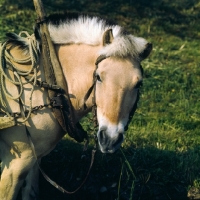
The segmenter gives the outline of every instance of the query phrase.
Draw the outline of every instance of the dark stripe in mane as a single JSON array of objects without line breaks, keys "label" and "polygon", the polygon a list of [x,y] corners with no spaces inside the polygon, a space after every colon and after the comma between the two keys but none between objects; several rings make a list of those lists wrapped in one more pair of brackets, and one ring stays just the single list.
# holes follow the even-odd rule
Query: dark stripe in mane
[{"label": "dark stripe in mane", "polygon": [[[78,19],[80,16],[87,17],[92,17],[90,18],[94,17],[94,15],[88,14],[88,13],[72,12],[66,12],[64,13],[52,14],[47,17],[47,23],[51,23],[50,22],[55,25],[59,25],[60,23],[69,21]],[[106,25],[110,26],[111,25],[118,25],[115,22],[109,19],[104,18],[104,19],[106,23]],[[98,17],[100,21],[101,19],[101,17],[96,15],[95,16],[96,17]]]},{"label": "dark stripe in mane", "polygon": [[[49,15],[46,19],[47,24],[51,23],[52,24],[57,26],[63,23],[69,23],[70,21],[77,20],[80,16],[85,17],[94,17],[93,15],[87,13],[73,12],[63,12],[65,13],[61,13],[53,14]],[[35,36],[38,42],[39,40],[40,42],[40,33],[38,25],[36,24],[34,31]],[[118,25],[115,22],[109,19],[104,18],[106,27],[107,26],[113,26]],[[124,29],[121,29],[121,33],[125,35],[129,33]],[[103,19],[100,16],[95,16],[95,17],[97,17],[99,18],[99,21]]]},{"label": "dark stripe in mane", "polygon": [[79,19],[77,18],[81,15],[85,16],[88,14],[83,14],[82,12],[82,14],[75,12],[68,12],[70,13],[66,12],[68,13],[58,14],[53,14],[48,16],[47,19],[47,23],[51,23],[50,22],[55,25],[59,25],[60,23],[76,19]]}]

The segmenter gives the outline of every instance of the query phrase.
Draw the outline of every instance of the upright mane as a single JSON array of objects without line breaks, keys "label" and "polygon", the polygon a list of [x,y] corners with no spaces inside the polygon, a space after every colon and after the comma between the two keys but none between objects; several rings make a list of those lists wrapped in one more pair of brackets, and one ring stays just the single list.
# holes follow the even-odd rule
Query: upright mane
[{"label": "upright mane", "polygon": [[[106,30],[111,29],[114,37],[113,42],[102,47],[98,53],[100,55],[120,57],[125,57],[130,56],[139,60],[141,59],[141,54],[144,53],[148,43],[144,38],[136,37],[133,35],[125,32],[124,28],[118,25],[109,23],[105,20],[95,16],[91,17],[87,15],[77,15],[77,17],[71,17],[68,13],[67,15],[59,14],[54,15],[50,15],[47,19],[48,27],[50,34],[52,40],[54,44],[85,44],[94,46],[101,45],[103,36]],[[23,49],[25,52],[29,52],[29,44],[26,38],[19,36],[14,33],[7,33],[8,43]],[[38,31],[36,27],[35,34],[36,38],[38,38]],[[39,44],[40,43],[36,42],[37,48],[39,48]]]},{"label": "upright mane", "polygon": [[50,34],[52,41],[56,44],[86,44],[94,46],[101,45],[104,32],[109,29],[112,29],[114,39],[112,43],[103,47],[99,52],[99,54],[107,56],[111,56],[122,57],[130,56],[135,58],[139,58],[140,53],[144,50],[147,43],[145,39],[134,36],[125,32],[123,27],[116,25],[112,24],[108,24],[106,20],[100,18],[95,16],[91,17],[86,15],[81,15],[76,18],[65,18],[61,15],[59,20],[59,15],[56,15],[56,17],[52,16],[49,17],[48,26]]}]

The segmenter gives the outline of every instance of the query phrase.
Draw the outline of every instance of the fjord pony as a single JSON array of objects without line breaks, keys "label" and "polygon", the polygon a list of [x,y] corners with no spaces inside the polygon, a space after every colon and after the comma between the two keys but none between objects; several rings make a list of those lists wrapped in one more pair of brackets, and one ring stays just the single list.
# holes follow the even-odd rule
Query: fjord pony
[{"label": "fjord pony", "polygon": [[[151,44],[145,40],[124,32],[123,28],[118,25],[109,25],[103,20],[96,17],[79,16],[77,19],[64,19],[53,21],[54,17],[49,18],[48,27],[60,63],[65,77],[67,81],[75,118],[77,122],[90,111],[93,104],[92,99],[92,93],[85,103],[84,96],[93,83],[93,73],[95,69],[95,62],[100,55],[107,57],[98,64],[98,68],[95,75],[97,79],[95,87],[95,96],[97,108],[98,129],[97,136],[100,149],[103,153],[113,153],[119,148],[124,139],[124,133],[129,121],[129,115],[137,102],[139,87],[142,81],[142,70],[140,62],[148,56],[152,48]],[[25,132],[25,123],[29,131],[33,141],[38,159],[40,159],[51,151],[62,137],[66,134],[62,129],[54,116],[51,108],[47,106],[32,113],[26,122],[18,122],[17,126],[0,130],[0,153],[1,167],[0,200],[11,200],[16,199],[20,188],[23,186],[22,191],[22,200],[38,199],[38,170],[35,159]],[[12,34],[10,34],[7,49],[12,56],[17,59],[23,59],[30,53],[28,40],[26,38]],[[33,90],[31,105],[33,107],[48,104],[49,100],[47,90],[36,85]],[[23,85],[23,90],[20,98],[24,108],[29,108],[30,104],[29,98],[33,83],[29,82]],[[5,97],[4,101],[10,113],[16,112],[20,112],[19,101]],[[4,80],[6,89],[10,95],[17,96],[19,92],[17,86],[8,80]],[[42,65],[42,59],[40,55],[36,68],[37,80],[45,81]],[[12,63],[20,69],[31,69],[31,63],[17,64],[14,59]],[[5,70],[9,77],[14,78],[13,73],[9,67]],[[40,44],[37,40],[36,48],[40,51]],[[22,75],[21,82],[25,81]]]}]

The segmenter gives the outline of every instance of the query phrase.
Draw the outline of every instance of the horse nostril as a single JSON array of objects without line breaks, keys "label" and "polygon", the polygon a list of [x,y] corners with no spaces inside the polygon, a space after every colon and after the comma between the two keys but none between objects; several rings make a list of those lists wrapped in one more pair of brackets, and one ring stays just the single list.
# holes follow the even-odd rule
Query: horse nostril
[{"label": "horse nostril", "polygon": [[123,133],[119,133],[119,135],[115,143],[115,147],[121,145],[122,141],[123,143],[124,138]]},{"label": "horse nostril", "polygon": [[99,134],[99,139],[102,141],[105,137],[105,130],[101,130]]},{"label": "horse nostril", "polygon": [[107,135],[105,134],[107,134],[105,129],[103,129],[99,131],[99,133],[98,138],[101,145],[105,145],[107,143],[108,139]]}]

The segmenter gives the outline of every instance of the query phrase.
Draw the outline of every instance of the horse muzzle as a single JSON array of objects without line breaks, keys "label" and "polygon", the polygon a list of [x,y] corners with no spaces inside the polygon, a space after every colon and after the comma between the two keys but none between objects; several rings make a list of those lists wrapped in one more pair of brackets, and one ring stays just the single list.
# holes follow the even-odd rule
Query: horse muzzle
[{"label": "horse muzzle", "polygon": [[121,145],[124,140],[124,136],[123,132],[116,133],[114,137],[111,137],[108,130],[106,129],[101,129],[103,130],[99,130],[97,134],[98,141],[100,149],[102,153],[113,153],[118,149],[119,149]]}]

